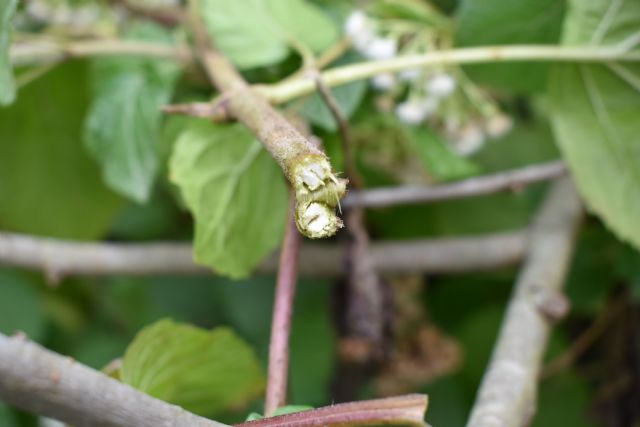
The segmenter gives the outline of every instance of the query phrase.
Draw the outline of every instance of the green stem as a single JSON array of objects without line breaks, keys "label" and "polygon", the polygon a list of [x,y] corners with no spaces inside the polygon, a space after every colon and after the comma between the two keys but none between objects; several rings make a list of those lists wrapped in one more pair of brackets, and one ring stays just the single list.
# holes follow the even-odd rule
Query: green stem
[{"label": "green stem", "polygon": [[[402,56],[386,60],[364,62],[330,69],[322,73],[322,81],[330,87],[337,86],[355,81],[369,78],[382,73],[397,72],[409,69],[424,68],[435,65],[510,62],[546,61],[561,62],[605,62],[618,61],[623,62],[640,61],[640,53],[627,51],[617,48],[563,47],[539,45],[515,45],[513,46],[495,46],[453,49],[418,55]],[[315,80],[303,77],[278,84],[260,87],[260,93],[274,103],[282,103],[314,92],[316,88]]]}]

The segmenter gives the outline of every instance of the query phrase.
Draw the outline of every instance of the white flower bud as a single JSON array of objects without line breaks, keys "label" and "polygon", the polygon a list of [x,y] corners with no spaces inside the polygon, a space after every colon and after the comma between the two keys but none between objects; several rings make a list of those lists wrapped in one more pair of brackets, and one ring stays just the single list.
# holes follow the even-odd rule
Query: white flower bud
[{"label": "white flower bud", "polygon": [[472,154],[479,150],[483,145],[485,138],[481,128],[475,125],[468,125],[462,129],[453,142],[453,149],[459,154],[463,156],[467,156]]},{"label": "white flower bud", "polygon": [[357,34],[368,29],[367,16],[363,11],[359,10],[355,10],[348,16],[344,26],[344,31],[348,36],[353,37],[357,36]]},{"label": "white flower bud", "polygon": [[374,38],[366,47],[362,53],[369,59],[375,59],[380,60],[385,59],[389,59],[394,57],[397,51],[397,43],[395,39],[385,38]]},{"label": "white flower bud", "polygon": [[512,119],[508,116],[502,113],[498,113],[489,119],[486,125],[486,131],[488,135],[492,138],[498,138],[504,135],[510,131],[513,127],[513,123]]},{"label": "white flower bud", "polygon": [[391,89],[396,83],[396,77],[391,73],[382,73],[374,76],[371,80],[373,87],[377,89],[382,91]]},{"label": "white flower bud", "polygon": [[424,101],[420,100],[410,100],[404,102],[397,105],[396,110],[396,114],[401,121],[408,124],[418,124],[425,120],[428,114]]},{"label": "white flower bud", "polygon": [[448,74],[444,73],[440,73],[434,75],[429,78],[426,85],[426,89],[430,95],[441,98],[447,97],[453,93],[456,87],[456,82],[454,78]]}]

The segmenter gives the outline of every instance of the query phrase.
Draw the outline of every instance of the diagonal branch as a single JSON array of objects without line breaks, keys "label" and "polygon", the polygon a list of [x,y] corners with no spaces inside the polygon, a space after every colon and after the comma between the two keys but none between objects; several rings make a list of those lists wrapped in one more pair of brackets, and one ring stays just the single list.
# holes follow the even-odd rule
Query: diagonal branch
[{"label": "diagonal branch", "polygon": [[226,427],[222,424],[194,415],[178,407],[154,398],[71,359],[49,351],[19,336],[10,337],[0,334],[0,399],[19,408],[66,422],[78,427],[157,427],[161,426],[184,427]]},{"label": "diagonal branch", "polygon": [[343,225],[335,213],[336,206],[346,191],[346,180],[336,177],[325,154],[306,138],[277,111],[270,105],[268,101],[251,88],[228,60],[214,48],[200,19],[197,7],[197,0],[192,1],[191,25],[195,40],[198,54],[212,83],[223,93],[222,97],[230,114],[244,124],[263,144],[280,166],[295,192],[296,198],[296,223],[301,233],[310,238],[321,238],[331,236]]},{"label": "diagonal branch", "polygon": [[[54,283],[66,276],[103,276],[114,275],[211,274],[211,269],[193,264],[191,245],[176,243],[133,244],[129,243],[92,243],[31,236],[11,233],[0,233],[0,265],[14,266],[42,272]],[[515,264],[522,259],[527,239],[527,232],[523,230],[470,237],[447,238],[426,240],[388,241],[373,243],[371,247],[372,255],[376,269],[381,272],[412,272],[453,273],[494,269]],[[301,247],[299,266],[300,274],[309,277],[335,277],[343,274],[344,247],[332,244],[306,244]],[[257,273],[270,274],[276,271],[278,254],[273,254],[258,267]]]},{"label": "diagonal branch", "polygon": [[552,189],[533,225],[531,238],[528,246],[526,260],[516,283],[489,366],[485,374],[467,425],[475,427],[520,427],[528,424],[535,411],[535,404],[540,367],[552,323],[566,313],[568,307],[567,302],[561,291],[571,259],[576,231],[583,215],[582,207],[572,183],[567,180],[560,180]]}]

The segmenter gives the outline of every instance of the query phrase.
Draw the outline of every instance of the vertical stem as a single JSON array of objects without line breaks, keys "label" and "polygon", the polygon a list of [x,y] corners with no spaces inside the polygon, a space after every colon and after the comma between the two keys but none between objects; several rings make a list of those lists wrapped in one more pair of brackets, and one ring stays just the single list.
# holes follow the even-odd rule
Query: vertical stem
[{"label": "vertical stem", "polygon": [[297,230],[295,222],[295,199],[292,194],[287,223],[280,256],[272,321],[271,338],[269,352],[268,381],[265,403],[265,416],[272,416],[275,410],[286,403],[289,357],[289,341],[298,266],[298,260],[301,238]]}]

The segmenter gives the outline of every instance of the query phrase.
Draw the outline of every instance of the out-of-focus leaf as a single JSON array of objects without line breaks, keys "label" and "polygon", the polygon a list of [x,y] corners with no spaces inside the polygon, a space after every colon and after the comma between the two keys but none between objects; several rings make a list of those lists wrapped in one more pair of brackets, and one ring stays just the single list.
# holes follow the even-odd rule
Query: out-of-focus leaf
[{"label": "out-of-focus leaf", "polygon": [[[111,58],[95,60],[92,79],[94,99],[86,121],[85,143],[92,155],[102,166],[104,179],[111,188],[137,202],[144,202],[148,200],[159,166],[158,144],[160,139],[162,114],[159,108],[169,101],[179,72],[177,65],[165,60],[133,58]],[[157,27],[148,26],[140,28],[129,36],[133,39],[152,40],[167,40],[167,35]]]},{"label": "out-of-focus leaf", "polygon": [[14,418],[10,407],[4,403],[0,402],[0,426],[7,427],[17,427],[16,421]]},{"label": "out-of-focus leaf", "polygon": [[415,147],[428,171],[432,175],[439,181],[445,181],[465,178],[480,173],[480,168],[471,161],[453,152],[439,136],[430,130],[423,127],[413,127],[411,131],[413,136],[410,139],[411,145]]},{"label": "out-of-focus leaf", "polygon": [[[612,63],[607,65],[593,64],[559,64],[554,66],[551,81],[552,122],[557,140],[579,190],[590,210],[600,216],[609,227],[622,239],[640,247],[640,142],[640,122],[637,117],[640,106],[640,65],[633,63]],[[636,1],[571,0],[562,43],[567,46],[579,45],[621,47],[638,52],[638,39],[640,24],[640,3]]]},{"label": "out-of-focus leaf", "polygon": [[217,125],[202,121],[194,121],[181,135],[177,141],[171,161],[171,178],[180,188],[186,202],[195,217],[195,258],[197,262],[210,266],[218,272],[236,278],[245,277],[271,251],[278,246],[283,234],[287,205],[287,191],[280,169],[258,141],[241,125]]},{"label": "out-of-focus leaf", "polygon": [[625,275],[615,268],[625,259],[624,252],[625,246],[599,224],[588,224],[582,228],[577,241],[575,253],[567,281],[566,292],[571,304],[572,313],[587,315],[596,315],[603,307],[612,288],[618,284],[620,279],[624,279]]},{"label": "out-of-focus leaf", "polygon": [[433,426],[463,426],[465,422],[465,415],[468,411],[468,402],[458,383],[450,376],[437,381],[436,383],[428,385],[422,392],[437,398],[431,398],[426,416],[426,421]]},{"label": "out-of-focus leaf", "polygon": [[122,355],[123,351],[127,348],[127,343],[125,337],[121,335],[115,335],[110,331],[93,326],[79,341],[72,354],[76,360],[95,369],[101,369],[113,360]]},{"label": "out-of-focus leaf", "polygon": [[90,239],[101,236],[106,230],[121,202],[101,181],[98,168],[82,149],[81,136],[82,118],[86,110],[87,101],[85,69],[81,63],[76,62],[61,66],[44,77],[25,88],[13,108],[0,110],[0,227],[6,230],[67,238]]},{"label": "out-of-focus leaf", "polygon": [[13,77],[12,68],[9,56],[9,46],[11,26],[11,21],[17,5],[17,0],[0,0],[0,106],[11,104],[15,98],[15,86]]},{"label": "out-of-focus leaf", "polygon": [[219,328],[209,331],[166,319],[157,322],[142,330],[128,348],[123,360],[121,375],[122,381],[153,396],[180,406],[190,411],[204,415],[211,415],[226,409],[247,403],[263,390],[264,380],[257,359],[251,348],[228,328]]},{"label": "out-of-focus leaf", "polygon": [[42,312],[38,295],[32,283],[19,273],[9,270],[0,269],[0,332],[6,334],[12,334],[18,331],[22,331],[33,340],[38,341],[42,338],[46,324],[46,320]]},{"label": "out-of-focus leaf", "polygon": [[533,164],[556,160],[560,158],[550,126],[540,117],[536,117],[528,122],[516,122],[512,131],[498,139],[488,142],[483,149],[473,155],[472,159],[481,166],[485,173],[489,173],[518,168]]},{"label": "out-of-focus leaf", "polygon": [[568,425],[578,427],[595,427],[597,424],[589,420],[588,415],[588,409],[592,396],[590,392],[589,385],[586,380],[570,373],[566,373],[542,382],[539,394],[539,400],[537,412],[532,423],[532,427],[542,427]]},{"label": "out-of-focus leaf", "polygon": [[447,31],[451,30],[451,21],[435,7],[432,2],[426,2],[410,0],[379,0],[372,3],[368,11],[375,15],[392,20],[414,21],[427,27],[434,28],[440,31]]},{"label": "out-of-focus leaf", "polygon": [[331,284],[320,281],[300,281],[296,299],[296,310],[294,311],[293,324],[290,341],[290,396],[292,402],[302,402],[317,406],[325,404],[330,398],[329,392],[335,372],[336,337],[330,311],[326,309],[331,305]]},{"label": "out-of-focus leaf", "polygon": [[[463,0],[457,14],[457,43],[461,46],[478,46],[516,44],[555,44],[559,39],[564,11],[564,1],[556,0]],[[544,90],[548,74],[548,65],[540,64],[523,63],[521,64],[500,64],[474,65],[467,68],[474,79],[497,87],[528,92]]]},{"label": "out-of-focus leaf", "polygon": [[216,0],[202,0],[202,15],[208,30],[219,48],[240,68],[250,68],[275,64],[288,55],[290,40],[303,45],[316,53],[325,49],[338,39],[338,31],[336,25],[316,6],[305,0],[248,0],[238,1]]}]

